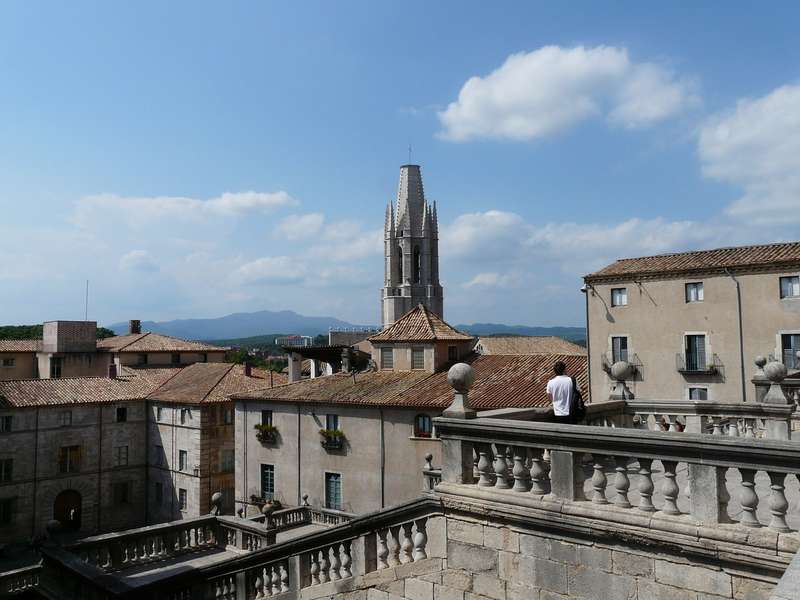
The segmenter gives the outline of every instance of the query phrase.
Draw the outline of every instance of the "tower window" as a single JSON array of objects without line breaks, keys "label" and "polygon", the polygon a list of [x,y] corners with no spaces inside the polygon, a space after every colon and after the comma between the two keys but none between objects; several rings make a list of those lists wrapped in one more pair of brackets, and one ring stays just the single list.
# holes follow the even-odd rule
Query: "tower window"
[{"label": "tower window", "polygon": [[403,281],[403,254],[402,247],[398,246],[397,250],[398,262],[398,270],[397,272],[398,276],[398,280],[401,284]]},{"label": "tower window", "polygon": [[421,260],[419,248],[415,246],[413,254],[413,279],[414,283],[420,283]]}]

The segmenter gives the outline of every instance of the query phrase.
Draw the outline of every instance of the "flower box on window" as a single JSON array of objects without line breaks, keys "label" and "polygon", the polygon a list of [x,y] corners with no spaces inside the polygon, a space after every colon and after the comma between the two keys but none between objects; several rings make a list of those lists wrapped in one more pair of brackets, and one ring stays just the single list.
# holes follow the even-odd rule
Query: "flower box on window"
[{"label": "flower box on window", "polygon": [[267,424],[262,424],[258,423],[253,426],[255,427],[257,440],[263,444],[273,444],[277,442],[278,430],[275,426]]},{"label": "flower box on window", "polygon": [[343,447],[344,439],[344,435],[342,431],[337,429],[320,429],[319,433],[322,437],[321,444],[326,450],[338,450]]}]

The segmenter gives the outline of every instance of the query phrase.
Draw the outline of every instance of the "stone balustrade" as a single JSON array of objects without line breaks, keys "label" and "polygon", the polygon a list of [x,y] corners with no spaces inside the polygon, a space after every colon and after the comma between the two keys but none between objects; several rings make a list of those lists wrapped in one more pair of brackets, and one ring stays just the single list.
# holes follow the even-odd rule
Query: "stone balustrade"
[{"label": "stone balustrade", "polygon": [[100,569],[105,572],[117,571],[148,563],[166,560],[174,556],[218,546],[219,529],[216,517],[209,515],[201,517],[135,529],[85,538],[79,542],[66,547],[68,551],[78,556],[83,563]]},{"label": "stone balustrade", "polygon": [[[688,513],[692,525],[714,526],[723,523],[742,528],[766,527],[783,534],[793,531],[787,522],[786,476],[800,474],[800,446],[786,441],[754,440],[687,433],[677,436],[669,432],[641,431],[622,428],[604,428],[478,418],[470,420],[438,419],[437,424],[445,455],[440,491],[448,489],[447,484],[460,484],[459,494],[470,486],[482,498],[485,491],[502,492],[503,501],[510,501],[514,496],[534,498],[540,501],[591,505],[597,509],[608,505],[616,510],[606,513],[591,511],[593,515],[625,522],[630,518],[620,516],[620,509],[641,517],[650,526]],[[759,471],[765,473],[771,482],[768,497],[758,497],[753,480]],[[737,520],[728,515],[727,505],[732,496],[742,508]],[[688,483],[681,489],[676,475],[678,468],[688,471]],[[591,467],[591,490],[585,490],[584,459],[589,459],[585,468]],[[769,518],[765,520],[758,516],[759,503],[769,504]],[[659,464],[659,490],[654,480],[654,463]],[[632,485],[638,498],[635,505],[628,498]],[[739,478],[726,478],[728,470],[738,471]],[[800,544],[800,537],[794,536],[790,544]],[[688,512],[680,509],[679,500],[688,508]],[[653,501],[656,495],[661,498],[658,505]],[[605,473],[613,468],[612,478]]]},{"label": "stone balustrade", "polygon": [[3,572],[0,576],[0,597],[9,597],[23,593],[34,588],[38,585],[41,568],[38,564]]}]

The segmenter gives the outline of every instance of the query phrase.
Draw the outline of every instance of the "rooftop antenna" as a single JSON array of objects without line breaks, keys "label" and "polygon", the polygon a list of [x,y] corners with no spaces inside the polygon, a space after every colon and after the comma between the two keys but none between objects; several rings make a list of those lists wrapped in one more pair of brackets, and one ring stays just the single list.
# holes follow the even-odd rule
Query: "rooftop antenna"
[{"label": "rooftop antenna", "polygon": [[412,147],[411,143],[409,143],[408,148],[408,163],[411,164],[412,162]]},{"label": "rooftop antenna", "polygon": [[89,287],[89,281],[87,278],[86,282],[85,293],[85,321],[88,321],[88,309]]}]

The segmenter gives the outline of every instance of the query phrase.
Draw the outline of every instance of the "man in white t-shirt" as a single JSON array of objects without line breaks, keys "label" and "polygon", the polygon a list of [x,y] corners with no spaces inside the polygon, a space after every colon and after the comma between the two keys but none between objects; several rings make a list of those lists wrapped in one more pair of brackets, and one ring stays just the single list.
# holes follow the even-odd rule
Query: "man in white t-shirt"
[{"label": "man in white t-shirt", "polygon": [[549,380],[547,384],[546,390],[553,407],[556,422],[563,423],[574,423],[574,420],[570,414],[570,405],[573,388],[572,378],[564,374],[567,368],[563,361],[559,361],[554,364],[553,369],[556,376]]}]

